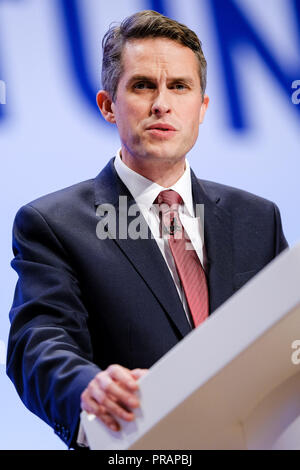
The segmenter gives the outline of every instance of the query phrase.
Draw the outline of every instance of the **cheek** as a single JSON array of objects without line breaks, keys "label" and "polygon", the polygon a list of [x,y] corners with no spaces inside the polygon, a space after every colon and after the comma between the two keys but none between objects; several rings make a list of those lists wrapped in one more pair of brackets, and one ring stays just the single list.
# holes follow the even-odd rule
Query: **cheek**
[{"label": "cheek", "polygon": [[128,106],[121,111],[119,118],[121,122],[122,120],[122,127],[125,128],[129,128],[133,131],[141,126],[142,121],[145,117],[140,107],[136,106]]},{"label": "cheek", "polygon": [[116,122],[119,133],[122,135],[130,134],[130,130],[132,126],[131,122],[132,120],[132,114],[125,108],[121,108],[123,109],[119,109],[115,116],[116,116]]},{"label": "cheek", "polygon": [[202,101],[201,99],[200,101],[198,96],[194,97],[190,96],[189,99],[182,103],[181,102],[180,111],[180,116],[181,122],[182,122],[184,126],[185,124],[191,127],[194,125],[199,124],[199,122],[201,114],[202,105]]},{"label": "cheek", "polygon": [[[197,108],[194,112],[190,112],[186,113],[184,117],[183,124],[186,130],[185,134],[186,132],[187,138],[189,135],[192,139],[193,138],[198,135],[199,129],[200,114],[198,109]],[[191,111],[191,108],[189,108],[189,111]]]}]

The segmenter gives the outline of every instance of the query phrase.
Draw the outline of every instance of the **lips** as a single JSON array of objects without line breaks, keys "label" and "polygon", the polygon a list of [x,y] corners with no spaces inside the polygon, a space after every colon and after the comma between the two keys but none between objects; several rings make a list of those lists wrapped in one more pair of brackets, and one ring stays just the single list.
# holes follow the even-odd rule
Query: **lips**
[{"label": "lips", "polygon": [[147,130],[152,130],[169,131],[176,131],[176,130],[172,125],[165,123],[156,123],[152,125],[148,127],[147,126]]}]

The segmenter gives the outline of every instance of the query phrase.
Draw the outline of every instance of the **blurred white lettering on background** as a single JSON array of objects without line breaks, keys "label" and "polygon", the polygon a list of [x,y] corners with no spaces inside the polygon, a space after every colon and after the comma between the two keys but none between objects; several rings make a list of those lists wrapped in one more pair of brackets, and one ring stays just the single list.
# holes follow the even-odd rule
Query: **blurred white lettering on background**
[{"label": "blurred white lettering on background", "polygon": [[292,100],[293,104],[297,104],[296,105],[300,103],[300,80],[295,80],[294,82],[293,80],[292,87],[293,89],[297,89],[293,92],[292,96]]},{"label": "blurred white lettering on background", "polygon": [[6,361],[6,346],[4,341],[0,340],[0,365],[5,365]]},{"label": "blurred white lettering on background", "polygon": [[2,80],[0,80],[0,104],[6,104],[6,85],[4,81]]}]

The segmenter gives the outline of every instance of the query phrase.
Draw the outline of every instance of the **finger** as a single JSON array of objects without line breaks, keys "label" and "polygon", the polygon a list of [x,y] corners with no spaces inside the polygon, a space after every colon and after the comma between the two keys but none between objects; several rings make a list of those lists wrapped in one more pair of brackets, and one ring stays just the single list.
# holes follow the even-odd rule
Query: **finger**
[{"label": "finger", "polygon": [[112,430],[115,431],[119,431],[121,430],[121,426],[120,425],[110,414],[105,412],[106,413],[99,413],[97,416],[104,424]]},{"label": "finger", "polygon": [[[105,392],[107,396],[114,397],[114,400],[125,406],[129,408],[137,408],[140,404],[135,392],[131,392],[123,388],[121,382],[115,382],[112,380],[106,387]],[[100,390],[102,388],[102,379],[100,376],[98,382]]]},{"label": "finger", "polygon": [[109,377],[106,371],[98,374],[93,382],[89,386],[91,392],[94,397],[97,401],[100,398],[101,401],[98,403],[102,403],[103,397],[102,395],[99,395],[99,393],[93,394],[94,387],[101,389],[104,393],[113,396],[119,402],[127,407],[131,408],[135,408],[139,406],[139,401],[135,394],[135,391],[131,391],[123,387],[123,383],[119,381],[115,381]]},{"label": "finger", "polygon": [[117,397],[108,393],[107,394],[107,395],[111,401],[112,401],[119,404],[122,407],[126,410],[130,412],[131,410],[129,406],[119,401]]},{"label": "finger", "polygon": [[[88,395],[86,395],[84,399],[83,397],[81,400],[81,409],[85,411],[90,414],[98,415],[101,410],[101,405],[99,405],[99,403],[90,396]],[[102,412],[106,411],[105,410],[104,406],[102,409]]]},{"label": "finger", "polygon": [[135,378],[138,379],[142,377],[147,374],[149,370],[147,369],[142,369],[138,368],[136,369],[135,369],[131,371],[131,375]]},{"label": "finger", "polygon": [[[102,405],[105,409],[105,411],[112,415],[113,417],[117,417],[127,421],[132,421],[135,417],[134,413],[129,410],[116,400],[111,400],[111,395],[104,391],[94,383],[89,387],[89,391],[91,398],[93,398],[98,405]],[[115,383],[114,385],[119,389],[119,388]],[[117,398],[116,394],[114,398]],[[122,398],[122,393],[120,395]]]},{"label": "finger", "polygon": [[114,418],[120,418],[126,421],[131,421],[135,418],[134,414],[129,411],[125,410],[116,403],[111,401],[105,394],[103,391],[95,387],[90,389],[90,394],[87,393],[81,401],[81,408],[88,413],[91,413],[100,418],[107,424],[119,424]]},{"label": "finger", "polygon": [[115,431],[119,431],[121,428],[120,424],[115,420],[113,416],[108,413],[106,408],[102,405],[99,405],[93,398],[89,397],[81,401],[81,408],[88,413],[93,414],[99,418],[102,422],[112,430]]},{"label": "finger", "polygon": [[113,420],[112,421],[108,420],[105,418],[101,416],[98,418],[111,430],[116,432],[121,430],[121,427],[117,421]]},{"label": "finger", "polygon": [[138,389],[138,385],[134,377],[132,377],[131,372],[130,370],[122,366],[115,364],[110,366],[105,370],[114,381],[118,381],[123,386],[127,388],[131,391],[134,391]]}]

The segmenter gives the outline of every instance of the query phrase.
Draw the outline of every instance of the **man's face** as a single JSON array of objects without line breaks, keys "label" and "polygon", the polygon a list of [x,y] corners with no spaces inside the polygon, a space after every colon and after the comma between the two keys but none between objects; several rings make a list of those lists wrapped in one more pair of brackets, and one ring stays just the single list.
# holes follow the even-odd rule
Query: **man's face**
[{"label": "man's face", "polygon": [[197,58],[191,49],[171,40],[163,38],[149,38],[127,42],[123,51],[123,73],[119,82],[115,102],[111,104],[112,114],[111,122],[116,122],[121,140],[122,148],[122,157],[125,161],[140,160],[168,160],[178,161],[183,159],[188,151],[193,147],[198,136],[199,124],[203,121],[208,102],[207,96],[202,103],[202,98]]}]

